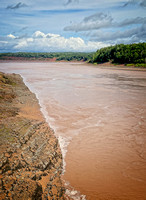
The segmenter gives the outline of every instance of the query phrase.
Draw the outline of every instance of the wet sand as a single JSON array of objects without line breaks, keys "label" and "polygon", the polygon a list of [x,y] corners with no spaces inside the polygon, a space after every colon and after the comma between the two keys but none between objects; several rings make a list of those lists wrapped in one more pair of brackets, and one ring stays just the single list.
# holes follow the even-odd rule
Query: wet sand
[{"label": "wet sand", "polygon": [[146,71],[141,69],[135,69],[131,68],[127,69],[109,68],[107,67],[99,68],[81,63],[0,63],[0,71],[20,73],[22,75],[26,83],[32,91],[36,93],[46,119],[51,126],[55,131],[60,143],[64,157],[64,167],[65,171],[63,178],[68,188],[72,188],[73,191],[66,191],[75,199],[84,199],[86,194],[86,199],[93,200],[144,200],[146,196],[146,122]]}]

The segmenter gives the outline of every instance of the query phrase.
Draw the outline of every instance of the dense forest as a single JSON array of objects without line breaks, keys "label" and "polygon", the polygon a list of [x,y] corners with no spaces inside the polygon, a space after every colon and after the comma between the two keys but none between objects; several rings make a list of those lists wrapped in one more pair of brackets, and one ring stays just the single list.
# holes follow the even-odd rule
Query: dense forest
[{"label": "dense forest", "polygon": [[126,45],[122,44],[117,45],[103,48],[99,50],[93,55],[93,60],[92,58],[91,62],[96,63],[100,63],[109,62],[109,61],[113,63],[122,64],[133,64],[141,65],[146,63],[146,43],[140,43],[138,44],[130,44]]},{"label": "dense forest", "polygon": [[39,53],[27,52],[7,53],[0,53],[0,59],[25,58],[25,59],[36,60],[45,60],[54,59],[54,57],[56,61],[66,60],[67,61],[74,61],[72,60],[80,61],[84,61],[92,63],[101,63],[110,62],[118,64],[133,65],[138,66],[142,66],[146,67],[146,43],[139,43],[137,44],[127,44],[129,45],[120,44],[108,47],[102,48],[98,50],[94,53],[70,52],[54,52]]},{"label": "dense forest", "polygon": [[6,59],[10,58],[9,59],[13,57],[22,58],[33,59],[37,59],[41,60],[48,59],[56,58],[56,61],[64,60],[69,61],[75,60],[80,61],[85,61],[92,60],[93,56],[93,53],[71,52],[66,52],[50,53],[40,53],[24,52],[18,52],[16,53],[0,53],[0,59]]}]

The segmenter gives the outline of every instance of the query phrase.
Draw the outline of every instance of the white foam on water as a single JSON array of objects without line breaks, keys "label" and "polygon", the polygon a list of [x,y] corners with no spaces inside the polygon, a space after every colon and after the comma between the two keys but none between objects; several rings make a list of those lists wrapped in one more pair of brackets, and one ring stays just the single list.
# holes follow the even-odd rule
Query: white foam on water
[{"label": "white foam on water", "polygon": [[70,142],[71,138],[67,138],[60,136],[58,138],[60,146],[62,152],[63,160],[63,170],[62,174],[64,174],[66,165],[65,158],[67,152],[67,148]]},{"label": "white foam on water", "polygon": [[67,188],[65,193],[67,197],[72,198],[74,200],[86,200],[86,195],[81,195],[79,191],[73,189],[75,188],[71,187],[69,182],[65,182],[65,184],[66,188]]},{"label": "white foam on water", "polygon": [[[30,90],[31,92],[35,93],[37,99],[40,106],[40,109],[43,114],[45,119],[49,126],[54,132],[54,133],[57,138],[58,139],[62,154],[63,158],[63,169],[62,173],[63,175],[65,173],[65,169],[66,165],[65,158],[67,152],[67,148],[69,144],[72,139],[72,137],[64,137],[58,134],[56,134],[57,131],[57,127],[52,123],[50,123],[55,121],[55,119],[51,117],[50,117],[48,112],[47,111],[45,104],[39,99],[39,95],[35,88],[30,85],[27,81],[25,77],[21,75],[25,84]],[[79,191],[75,190],[74,189],[70,184],[71,183],[67,182],[66,181],[65,186],[67,186],[66,193],[67,196],[72,198],[74,200],[86,200],[86,195],[81,195]],[[60,136],[57,136],[58,135]]]},{"label": "white foam on water", "polygon": [[42,112],[44,116],[46,121],[50,127],[54,132],[55,135],[59,142],[60,147],[63,158],[63,170],[62,174],[64,174],[65,170],[66,163],[65,161],[65,157],[67,152],[67,148],[72,138],[70,137],[66,137],[60,136],[62,135],[58,133],[58,127],[53,124],[55,123],[52,123],[56,120],[54,118],[50,117],[47,111],[46,107],[43,102],[42,103],[39,99],[39,103],[41,107],[41,112]]},{"label": "white foam on water", "polygon": [[55,126],[53,122],[56,120],[48,115],[50,114],[47,111],[47,109],[43,101],[39,98],[39,94],[35,89],[35,88],[30,85],[27,81],[25,77],[21,75],[25,84],[31,91],[31,92],[35,93],[37,99],[40,106],[40,109],[43,114],[45,119],[49,126],[54,132],[54,133],[57,138],[59,142],[63,158],[63,174],[65,171],[65,167],[66,165],[65,160],[65,156],[67,152],[67,148],[70,142],[70,140],[73,138],[69,137],[68,138],[58,135],[60,134],[56,134],[57,132],[57,126]]}]

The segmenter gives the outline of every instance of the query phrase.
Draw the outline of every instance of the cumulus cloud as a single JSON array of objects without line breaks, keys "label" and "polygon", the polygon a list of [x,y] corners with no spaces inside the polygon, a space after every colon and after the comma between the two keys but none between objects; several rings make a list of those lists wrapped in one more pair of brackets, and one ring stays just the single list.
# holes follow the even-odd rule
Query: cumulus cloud
[{"label": "cumulus cloud", "polygon": [[97,13],[88,17],[86,17],[79,23],[68,26],[64,28],[64,31],[73,31],[77,32],[82,31],[86,31],[95,30],[103,28],[120,27],[122,27],[135,24],[141,24],[146,23],[146,17],[139,17],[128,19],[122,20],[124,21],[117,22],[113,20],[112,16],[108,15],[110,14],[101,13]]},{"label": "cumulus cloud", "polygon": [[6,36],[9,38],[15,39],[16,37],[14,35],[10,34]]},{"label": "cumulus cloud", "polygon": [[6,42],[1,45],[3,47],[3,51],[8,52],[10,47],[13,51],[30,51],[34,52],[35,51],[40,52],[63,51],[77,51],[84,52],[95,51],[98,49],[110,45],[107,43],[90,41],[86,42],[81,38],[79,37],[74,37],[66,38],[61,36],[61,35],[49,33],[46,34],[40,31],[36,31],[31,37],[23,38],[19,38],[18,36],[14,36],[14,38],[10,33],[10,35],[4,38],[0,38],[0,42],[4,41]]},{"label": "cumulus cloud", "polygon": [[48,34],[44,34],[44,33],[40,31],[36,31],[33,35],[34,38],[49,38],[54,37],[58,37],[61,35],[49,33]]},{"label": "cumulus cloud", "polygon": [[7,6],[6,10],[7,9],[18,9],[23,7],[27,7],[27,5],[21,2],[18,3],[14,5],[11,5]]}]

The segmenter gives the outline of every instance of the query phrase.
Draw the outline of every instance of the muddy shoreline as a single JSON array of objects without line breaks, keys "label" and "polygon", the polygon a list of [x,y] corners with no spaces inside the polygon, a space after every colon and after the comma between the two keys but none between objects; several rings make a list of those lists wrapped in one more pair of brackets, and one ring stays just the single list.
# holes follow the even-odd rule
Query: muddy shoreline
[{"label": "muddy shoreline", "polygon": [[81,64],[85,63],[85,64],[93,67],[109,69],[122,70],[127,70],[142,71],[146,71],[146,68],[144,67],[135,67],[134,65],[132,66],[127,66],[123,64],[114,64],[110,62],[109,62],[98,64],[89,63],[84,61],[76,61],[78,60],[66,61],[67,60],[56,61],[56,58],[50,59],[51,58],[41,59],[33,59],[29,58],[31,59],[20,57],[21,58],[17,57],[9,57],[11,58],[1,59],[0,58],[0,63],[77,63]]},{"label": "muddy shoreline", "polygon": [[40,110],[40,107],[35,95],[28,90],[20,76],[21,75],[0,73],[0,108],[1,112],[0,119],[0,146],[1,151],[0,164],[0,199],[16,199],[14,200],[20,199],[25,200],[32,199],[49,199],[65,199],[65,190],[63,186],[61,178],[62,168],[62,154],[57,140],[52,129],[47,124]]}]

